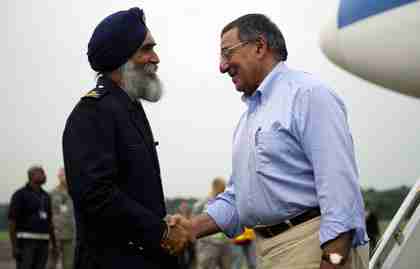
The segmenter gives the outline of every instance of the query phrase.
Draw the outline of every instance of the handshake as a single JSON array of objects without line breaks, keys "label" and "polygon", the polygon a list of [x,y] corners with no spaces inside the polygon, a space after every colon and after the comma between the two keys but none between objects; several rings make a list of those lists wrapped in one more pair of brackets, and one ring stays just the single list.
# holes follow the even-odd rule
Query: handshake
[{"label": "handshake", "polygon": [[196,234],[193,225],[193,221],[191,221],[181,215],[177,214],[177,215],[168,216],[166,219],[167,228],[163,237],[161,241],[161,247],[167,252],[171,255],[177,256],[181,254],[188,246],[196,240]]}]

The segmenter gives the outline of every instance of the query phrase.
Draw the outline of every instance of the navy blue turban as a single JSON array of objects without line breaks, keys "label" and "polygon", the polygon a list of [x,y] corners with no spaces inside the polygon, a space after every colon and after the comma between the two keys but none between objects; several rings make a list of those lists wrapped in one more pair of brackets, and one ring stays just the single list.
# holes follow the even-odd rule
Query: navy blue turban
[{"label": "navy blue turban", "polygon": [[115,70],[124,64],[137,50],[142,45],[147,33],[147,28],[145,24],[143,11],[138,8],[130,8],[132,9],[117,12],[107,17],[102,21],[98,25],[95,29],[88,44],[88,59],[92,69],[98,72],[109,72]]}]

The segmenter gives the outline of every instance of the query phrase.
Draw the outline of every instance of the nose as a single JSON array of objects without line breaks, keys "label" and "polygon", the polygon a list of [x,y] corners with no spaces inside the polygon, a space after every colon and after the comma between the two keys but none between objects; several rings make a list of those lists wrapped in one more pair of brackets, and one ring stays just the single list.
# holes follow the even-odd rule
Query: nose
[{"label": "nose", "polygon": [[228,71],[229,67],[229,65],[225,59],[221,58],[220,61],[219,67],[219,71],[222,73],[226,73]]},{"label": "nose", "polygon": [[153,51],[153,52],[149,60],[150,60],[150,62],[154,64],[158,64],[160,63],[160,59],[156,52]]}]

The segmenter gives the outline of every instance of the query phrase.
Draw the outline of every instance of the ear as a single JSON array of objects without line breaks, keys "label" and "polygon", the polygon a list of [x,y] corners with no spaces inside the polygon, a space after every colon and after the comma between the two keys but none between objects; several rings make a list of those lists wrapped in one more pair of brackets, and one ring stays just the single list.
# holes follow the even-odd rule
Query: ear
[{"label": "ear", "polygon": [[258,58],[262,58],[267,54],[268,50],[268,44],[266,39],[263,35],[259,35],[256,40],[255,42],[256,46],[256,53]]}]

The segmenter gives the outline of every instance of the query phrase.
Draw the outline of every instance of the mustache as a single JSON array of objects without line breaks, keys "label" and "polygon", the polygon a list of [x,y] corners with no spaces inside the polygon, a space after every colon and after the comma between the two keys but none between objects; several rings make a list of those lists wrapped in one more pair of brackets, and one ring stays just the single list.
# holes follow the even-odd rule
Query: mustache
[{"label": "mustache", "polygon": [[145,63],[143,67],[143,71],[147,74],[154,74],[156,73],[158,69],[158,65],[157,64],[149,63]]}]

